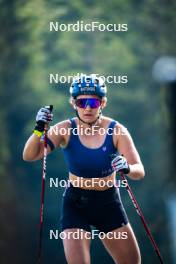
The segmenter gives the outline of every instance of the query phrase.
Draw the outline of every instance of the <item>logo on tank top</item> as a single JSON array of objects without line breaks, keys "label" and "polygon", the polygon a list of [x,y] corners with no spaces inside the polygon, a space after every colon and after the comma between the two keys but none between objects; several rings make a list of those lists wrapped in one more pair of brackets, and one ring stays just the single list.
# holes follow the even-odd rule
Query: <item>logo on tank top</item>
[{"label": "logo on tank top", "polygon": [[105,152],[107,148],[105,147],[107,146],[105,146],[101,149]]}]

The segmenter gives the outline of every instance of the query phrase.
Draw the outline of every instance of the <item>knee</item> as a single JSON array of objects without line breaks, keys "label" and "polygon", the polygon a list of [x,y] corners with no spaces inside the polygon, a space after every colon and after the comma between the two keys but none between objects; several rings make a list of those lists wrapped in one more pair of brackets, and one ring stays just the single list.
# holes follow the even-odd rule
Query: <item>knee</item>
[{"label": "knee", "polygon": [[87,259],[83,259],[79,258],[75,259],[77,258],[73,259],[69,259],[71,260],[67,259],[67,263],[70,264],[90,264],[90,261]]},{"label": "knee", "polygon": [[72,261],[70,262],[66,262],[69,264],[90,264],[90,262],[86,262],[82,261],[84,262],[80,261],[82,262],[76,261]]},{"label": "knee", "polygon": [[120,261],[118,259],[117,261],[116,259],[115,264],[132,264],[130,263],[135,264],[141,264],[141,258],[137,258],[139,259],[132,260],[132,258],[130,261],[130,259],[118,262]]},{"label": "knee", "polygon": [[66,259],[68,264],[90,264],[90,257],[80,254],[73,254],[75,255],[70,255],[68,256],[67,254]]},{"label": "knee", "polygon": [[123,259],[119,260],[120,259],[115,259],[115,264],[132,264],[130,263],[137,264],[141,264],[141,256],[139,251],[138,253],[132,256],[129,256]]}]

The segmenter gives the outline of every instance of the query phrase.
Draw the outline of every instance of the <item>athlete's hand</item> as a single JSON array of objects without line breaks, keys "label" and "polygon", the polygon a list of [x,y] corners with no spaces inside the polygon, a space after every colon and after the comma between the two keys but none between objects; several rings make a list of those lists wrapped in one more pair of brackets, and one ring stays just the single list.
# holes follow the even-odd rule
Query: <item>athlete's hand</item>
[{"label": "athlete's hand", "polygon": [[124,174],[128,174],[130,172],[130,168],[128,163],[126,159],[126,158],[120,155],[119,155],[114,158],[113,159],[111,162],[111,164],[113,168],[116,172],[123,172]]},{"label": "athlete's hand", "polygon": [[41,108],[38,112],[36,116],[36,125],[35,129],[37,129],[37,130],[42,132],[43,130],[44,132],[44,128],[47,123],[48,125],[50,121],[51,122],[53,118],[53,114],[51,113],[52,109],[52,107],[50,106],[46,106],[42,108]]},{"label": "athlete's hand", "polygon": [[51,109],[50,111],[49,106],[46,106],[42,108],[38,111],[36,118],[36,123],[40,121],[42,121],[46,124],[48,124],[51,120],[52,122],[53,114],[51,113]]}]

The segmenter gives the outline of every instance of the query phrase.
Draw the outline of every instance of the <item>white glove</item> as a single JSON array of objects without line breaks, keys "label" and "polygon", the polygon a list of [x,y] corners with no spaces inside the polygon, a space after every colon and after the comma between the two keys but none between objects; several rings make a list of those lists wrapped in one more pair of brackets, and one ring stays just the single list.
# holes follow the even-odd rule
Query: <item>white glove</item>
[{"label": "white glove", "polygon": [[111,162],[111,164],[113,168],[116,172],[122,172],[126,174],[128,174],[130,172],[130,168],[128,163],[125,157],[124,157],[120,155],[119,155],[114,158],[113,159]]},{"label": "white glove", "polygon": [[52,121],[53,115],[50,110],[48,106],[46,106],[42,108],[38,111],[36,118],[36,122],[39,123],[37,122],[41,121],[45,123],[50,123],[48,122]]}]

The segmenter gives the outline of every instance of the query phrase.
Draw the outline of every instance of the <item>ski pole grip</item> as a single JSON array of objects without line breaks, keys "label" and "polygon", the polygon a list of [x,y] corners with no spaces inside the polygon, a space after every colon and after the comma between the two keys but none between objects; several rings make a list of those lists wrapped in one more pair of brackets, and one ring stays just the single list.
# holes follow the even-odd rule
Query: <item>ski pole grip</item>
[{"label": "ski pole grip", "polygon": [[[50,106],[46,106],[44,107],[50,110],[51,113],[53,109],[53,105],[48,105]],[[47,132],[48,126],[48,124],[45,124],[45,129]]]},{"label": "ski pole grip", "polygon": [[111,154],[109,155],[112,161],[116,156],[119,156],[116,154]]},{"label": "ski pole grip", "polygon": [[49,108],[49,109],[52,113],[53,107],[53,105],[50,105]]},{"label": "ski pole grip", "polygon": [[[118,156],[118,154],[111,154],[109,155],[111,159],[112,161],[114,158]],[[122,153],[121,156],[124,156]]]},{"label": "ski pole grip", "polygon": [[50,106],[45,106],[45,108],[46,108],[52,112],[53,108],[53,105],[48,105]]}]

